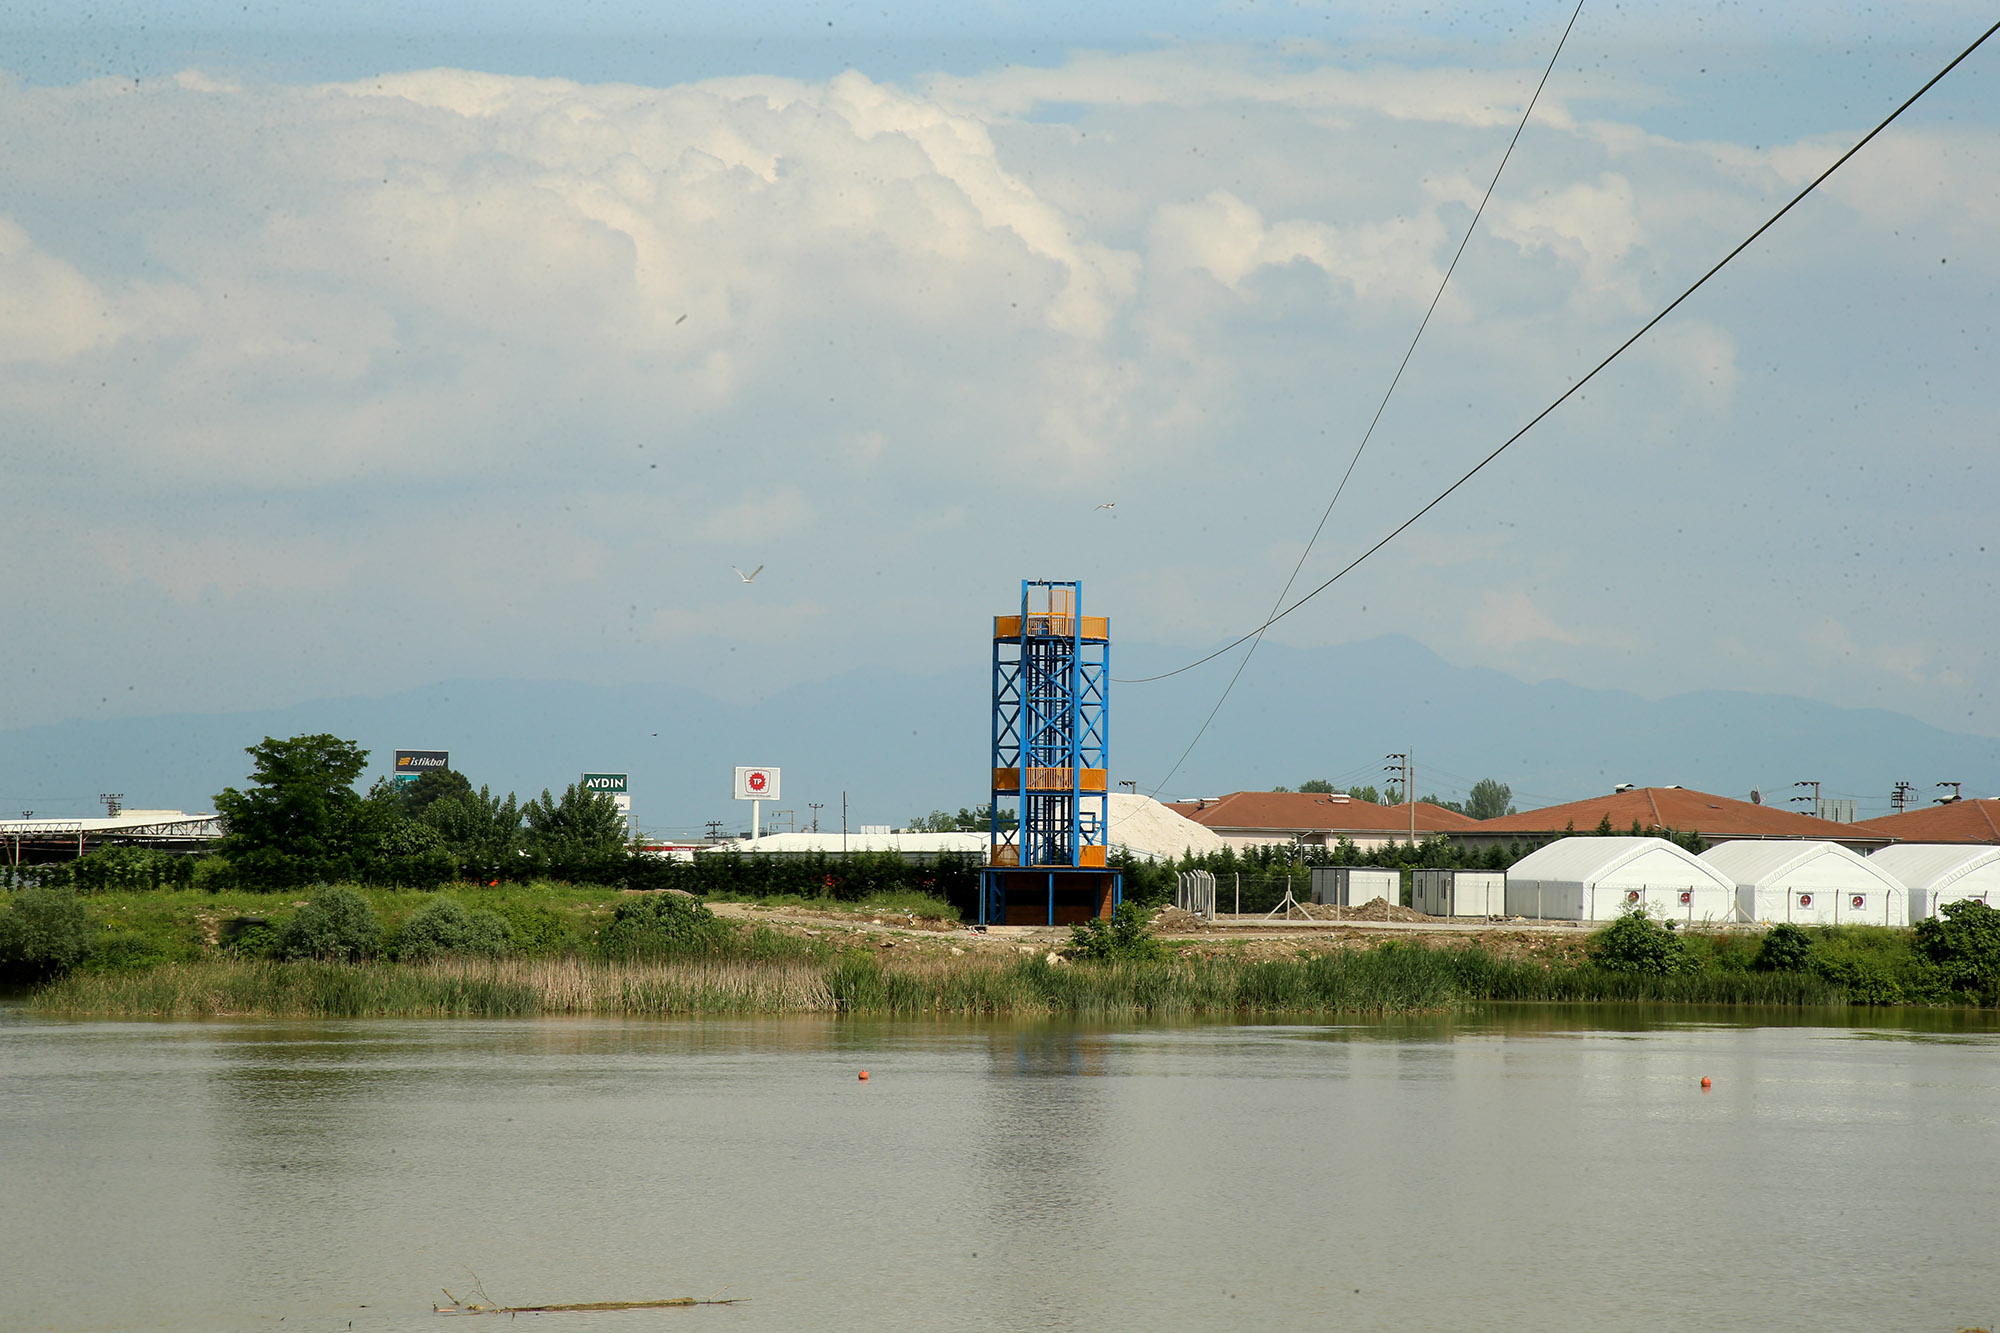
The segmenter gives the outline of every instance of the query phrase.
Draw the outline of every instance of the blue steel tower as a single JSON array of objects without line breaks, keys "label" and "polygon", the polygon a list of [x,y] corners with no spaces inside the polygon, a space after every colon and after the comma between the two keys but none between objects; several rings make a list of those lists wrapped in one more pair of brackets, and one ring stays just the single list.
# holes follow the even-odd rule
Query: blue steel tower
[{"label": "blue steel tower", "polygon": [[1019,614],[995,617],[993,639],[992,791],[989,866],[981,874],[979,917],[981,924],[1067,924],[1110,915],[1121,898],[1122,876],[1107,866],[1109,703],[1108,618],[1082,616],[1080,582],[1023,580]]}]

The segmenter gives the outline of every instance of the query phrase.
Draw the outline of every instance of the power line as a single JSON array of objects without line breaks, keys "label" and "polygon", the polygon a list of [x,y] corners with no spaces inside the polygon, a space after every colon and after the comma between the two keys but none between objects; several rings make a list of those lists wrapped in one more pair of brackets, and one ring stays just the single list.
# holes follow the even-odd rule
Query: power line
[{"label": "power line", "polygon": [[2000,22],[1995,23],[1786,203],[1781,208],[1645,324],[1454,483],[1321,584],[1243,636],[1175,670],[1148,677],[1120,679],[1121,684],[1151,683],[1188,671],[1249,642],[1336,583],[1442,503],[1577,392],[1758,239],[2000,29]]},{"label": "power line", "polygon": [[1254,639],[1211,711],[1173,767],[1155,789],[1155,795],[1170,781],[1214,720],[1261,643],[1264,630],[1278,618],[1277,612],[1291,591],[1385,411],[1494,192],[1585,1],[1579,0],[1531,97],[1473,217],[1440,282],[1334,492],[1278,596],[1274,600],[1271,616],[1255,633]]}]

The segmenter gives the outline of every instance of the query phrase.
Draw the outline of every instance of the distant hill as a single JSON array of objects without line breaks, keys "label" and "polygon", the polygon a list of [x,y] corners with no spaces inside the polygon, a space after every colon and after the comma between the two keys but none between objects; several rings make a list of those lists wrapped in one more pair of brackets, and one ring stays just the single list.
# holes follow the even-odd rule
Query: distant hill
[{"label": "distant hill", "polygon": [[[818,801],[821,827],[839,828],[842,789],[850,795],[849,824],[901,823],[916,814],[985,800],[989,688],[982,647],[978,665],[942,676],[855,673],[791,689],[746,707],[670,686],[521,681],[451,681],[378,698],[341,698],[253,712],[64,723],[0,732],[0,787],[13,794],[5,813],[81,814],[96,809],[96,792],[121,790],[130,806],[211,809],[213,793],[246,777],[245,748],[265,736],[330,731],[373,750],[374,771],[386,773],[393,748],[443,748],[473,781],[526,795],[561,786],[585,771],[627,771],[641,826],[678,835],[697,833],[713,818],[727,830],[747,828],[749,808],[728,798],[735,764],[781,766],[784,798],[765,807],[794,810],[805,828]],[[1963,781],[1967,796],[2000,793],[2000,741],[1945,732],[1891,711],[1845,709],[1785,696],[1703,691],[1656,701],[1554,681],[1529,684],[1493,670],[1454,667],[1412,640],[1396,636],[1324,649],[1263,648],[1168,793],[1200,796],[1327,776],[1340,785],[1381,782],[1382,755],[1407,750],[1416,755],[1418,791],[1452,794],[1489,775],[1511,784],[1523,809],[1609,790],[1615,783],[1679,784],[1741,797],[1761,784],[1770,803],[1785,804],[1796,779],[1818,779],[1829,794],[1858,794],[1862,817],[1886,812],[1890,783],[1907,778],[1928,800],[1935,780]],[[1224,660],[1163,682],[1113,687],[1113,775],[1152,790],[1192,738],[1234,665]],[[1141,676],[1185,662],[1186,650],[1115,646],[1115,675]]]}]

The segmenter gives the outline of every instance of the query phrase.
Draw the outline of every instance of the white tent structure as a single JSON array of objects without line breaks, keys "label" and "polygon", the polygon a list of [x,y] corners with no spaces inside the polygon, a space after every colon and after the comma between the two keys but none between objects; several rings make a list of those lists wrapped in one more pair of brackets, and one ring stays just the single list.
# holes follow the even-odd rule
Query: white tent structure
[{"label": "white tent structure", "polygon": [[1735,886],[1726,876],[1679,846],[1660,838],[1576,836],[1557,840],[1516,862],[1506,875],[1505,903],[1507,915],[1548,919],[1597,921],[1614,919],[1628,910],[1643,909],[1653,916],[1689,923],[1726,921],[1733,917]]},{"label": "white tent structure", "polygon": [[1869,862],[1894,876],[1908,888],[1908,919],[1910,924],[1937,914],[1943,904],[1969,899],[2000,907],[2000,846],[1971,844],[1909,844],[1887,846],[1869,857]]},{"label": "white tent structure", "polygon": [[1862,924],[1902,926],[1908,921],[1908,892],[1902,880],[1874,861],[1831,841],[1744,841],[1720,843],[1702,854],[1701,859],[1734,881],[1741,920],[1756,922],[1785,922],[1802,925]]}]

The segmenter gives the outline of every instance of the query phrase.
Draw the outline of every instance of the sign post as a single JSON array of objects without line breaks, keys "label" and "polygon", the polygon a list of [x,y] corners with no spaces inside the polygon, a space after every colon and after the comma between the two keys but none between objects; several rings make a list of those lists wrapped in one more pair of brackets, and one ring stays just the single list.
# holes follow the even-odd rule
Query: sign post
[{"label": "sign post", "polygon": [[628,775],[621,773],[583,773],[582,786],[586,792],[612,795],[617,809],[626,822],[628,836],[634,836],[637,831],[632,819],[631,800],[628,789]]},{"label": "sign post", "polygon": [[394,781],[398,786],[415,780],[425,772],[446,770],[449,766],[449,751],[399,750],[394,751],[395,761]]},{"label": "sign post", "polygon": [[760,836],[761,802],[765,799],[780,799],[780,770],[774,767],[752,766],[738,766],[735,770],[734,799],[751,800],[753,807],[752,842]]}]

